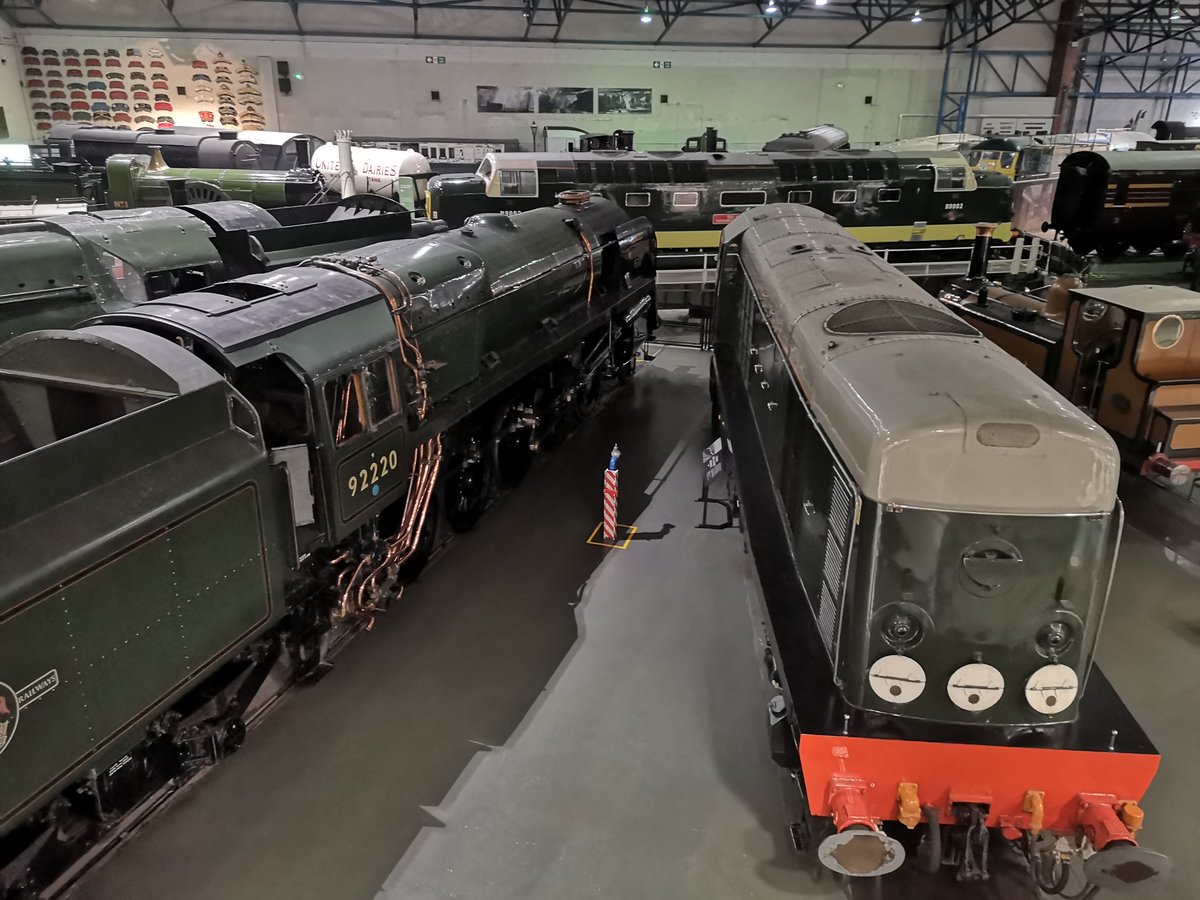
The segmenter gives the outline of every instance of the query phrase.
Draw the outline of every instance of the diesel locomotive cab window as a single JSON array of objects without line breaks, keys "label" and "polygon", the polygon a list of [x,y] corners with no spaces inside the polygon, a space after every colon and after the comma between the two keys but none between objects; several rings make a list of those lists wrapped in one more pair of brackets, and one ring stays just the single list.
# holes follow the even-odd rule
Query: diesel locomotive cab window
[{"label": "diesel locomotive cab window", "polygon": [[515,196],[536,196],[538,187],[536,170],[500,170],[500,195]]},{"label": "diesel locomotive cab window", "polygon": [[899,202],[901,199],[901,189],[897,188],[883,188],[878,191],[877,196],[878,202]]},{"label": "diesel locomotive cab window", "polygon": [[698,206],[698,192],[674,192],[672,199],[672,206],[675,208],[693,208]]},{"label": "diesel locomotive cab window", "polygon": [[748,207],[766,204],[766,191],[725,191],[720,193],[720,206],[725,207]]},{"label": "diesel locomotive cab window", "polygon": [[965,187],[966,173],[966,166],[936,166],[935,171],[935,191],[942,191],[961,190]]},{"label": "diesel locomotive cab window", "polygon": [[787,198],[789,203],[794,203],[808,205],[812,204],[813,195],[812,191],[804,190],[806,191],[790,191]]},{"label": "diesel locomotive cab window", "polygon": [[629,208],[638,207],[650,207],[650,194],[647,192],[632,192],[625,195],[625,206]]},{"label": "diesel locomotive cab window", "polygon": [[833,192],[833,202],[836,204],[850,204],[856,202],[858,193],[856,189],[840,189]]}]

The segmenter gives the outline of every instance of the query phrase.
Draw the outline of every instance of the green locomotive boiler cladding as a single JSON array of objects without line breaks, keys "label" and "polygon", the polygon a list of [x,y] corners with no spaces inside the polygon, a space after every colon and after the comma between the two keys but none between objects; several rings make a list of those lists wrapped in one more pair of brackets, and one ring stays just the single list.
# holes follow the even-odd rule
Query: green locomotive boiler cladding
[{"label": "green locomotive boiler cladding", "polygon": [[[320,174],[310,168],[286,171],[234,169],[173,168],[160,165],[151,157],[119,153],[109,158],[106,164],[108,206],[115,209],[179,205],[226,200],[242,200],[266,208],[304,205],[315,201],[324,193],[325,187]],[[410,209],[416,201],[414,197],[405,207]]]},{"label": "green locomotive boiler cladding", "polygon": [[[120,813],[118,798],[135,796],[126,779],[163,780],[219,757],[239,744],[243,707],[276,659],[290,659],[298,675],[322,665],[322,636],[339,610],[343,574],[376,564],[397,512],[406,508],[415,448],[440,447],[439,490],[449,517],[451,490],[488,440],[534,446],[537,428],[602,375],[632,369],[637,317],[653,320],[654,232],[607,200],[588,199],[513,217],[481,215],[457,231],[368,246],[353,256],[328,257],[138,304],[70,330],[27,332],[0,346],[0,603],[0,693],[11,716],[0,713],[0,833],[68,834],[40,810],[72,781],[87,800],[80,815]],[[206,701],[179,713],[181,698],[203,681]],[[77,782],[88,769],[102,774],[92,782]],[[139,763],[111,768],[128,753]],[[419,371],[405,366],[418,348]]]}]

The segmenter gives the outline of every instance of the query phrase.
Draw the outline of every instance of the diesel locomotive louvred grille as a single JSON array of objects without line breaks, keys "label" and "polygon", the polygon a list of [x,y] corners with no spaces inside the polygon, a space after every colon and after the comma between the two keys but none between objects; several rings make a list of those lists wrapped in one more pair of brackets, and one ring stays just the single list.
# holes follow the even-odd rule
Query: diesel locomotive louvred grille
[{"label": "diesel locomotive louvred grille", "polygon": [[951,314],[910,301],[890,299],[877,299],[858,303],[834,313],[825,323],[826,330],[832,334],[851,335],[910,334],[940,334],[978,337],[980,333]]}]

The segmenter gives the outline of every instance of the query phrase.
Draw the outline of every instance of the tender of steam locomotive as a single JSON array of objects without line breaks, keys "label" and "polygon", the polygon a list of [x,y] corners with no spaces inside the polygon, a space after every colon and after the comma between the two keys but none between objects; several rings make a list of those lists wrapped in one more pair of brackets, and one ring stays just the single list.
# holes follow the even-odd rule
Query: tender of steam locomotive
[{"label": "tender of steam locomotive", "polygon": [[1112,869],[1134,859],[1141,881],[1161,872],[1160,859],[1135,847],[1141,799],[1157,768],[1158,755],[1092,662],[1121,531],[1117,448],[1098,426],[972,327],[953,315],[821,212],[793,204],[748,211],[725,230],[718,283],[714,394],[734,451],[739,493],[768,612],[773,669],[782,693],[771,705],[779,761],[796,771],[811,814],[832,824],[818,851],[826,866],[850,875],[879,875],[902,865],[906,846],[882,828],[886,821],[923,829],[922,858],[931,869],[953,863],[965,879],[986,875],[988,828],[999,828],[1033,857],[1054,858],[1052,835],[1082,833],[1097,851],[1087,868],[1096,883],[1119,881]]},{"label": "tender of steam locomotive", "polygon": [[38,889],[72,845],[93,836],[156,787],[229,753],[242,741],[245,706],[276,662],[289,663],[296,677],[321,673],[331,622],[362,622],[395,598],[406,570],[420,563],[439,519],[456,529],[470,528],[494,486],[518,481],[543,437],[595,404],[602,379],[633,371],[638,318],[653,319],[653,234],[645,220],[631,220],[612,202],[586,197],[514,217],[480,216],[459,230],[412,241],[374,244],[351,256],[321,258],[107,314],[75,330],[25,333],[0,347],[0,695],[0,852],[0,888]]},{"label": "tender of steam locomotive", "polygon": [[[703,256],[693,253],[718,246],[722,227],[748,208],[775,202],[804,203],[827,211],[859,238],[877,245],[969,241],[978,221],[1009,223],[1012,216],[1011,181],[993,173],[972,173],[961,155],[951,152],[828,151],[742,153],[605,151],[581,153],[520,153],[488,154],[474,175],[444,175],[430,179],[428,215],[455,225],[471,214],[487,210],[514,211],[547,205],[559,191],[578,187],[598,191],[620,203],[632,215],[645,215],[655,226],[660,249],[689,256],[700,266]],[[1002,223],[997,237],[1008,239],[1010,228]]]},{"label": "tender of steam locomotive", "polygon": [[1159,247],[1168,256],[1182,255],[1185,249],[1181,242],[1185,227],[1200,203],[1200,154],[1188,151],[1141,150],[1118,152],[1079,151],[1063,159],[1049,225],[1067,239],[1072,249],[1083,255],[1095,250],[1102,258],[1117,259],[1131,247],[1146,254]]},{"label": "tender of steam locomotive", "polygon": [[10,225],[0,230],[0,341],[34,329],[70,327],[91,316],[182,291],[193,290],[221,280],[294,264],[314,255],[344,252],[378,241],[422,237],[447,229],[442,225],[412,219],[411,214],[385,198],[365,196],[339,202],[267,210],[238,200],[177,207],[98,211]]}]

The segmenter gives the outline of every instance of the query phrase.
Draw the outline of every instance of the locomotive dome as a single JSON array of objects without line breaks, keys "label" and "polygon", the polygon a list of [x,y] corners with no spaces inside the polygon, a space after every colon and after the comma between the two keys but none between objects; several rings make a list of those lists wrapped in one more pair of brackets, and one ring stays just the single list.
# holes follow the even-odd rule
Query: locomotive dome
[{"label": "locomotive dome", "polygon": [[[726,241],[740,235],[742,264],[770,294],[759,297],[780,338],[793,375],[866,496],[879,502],[915,507],[1022,514],[1107,513],[1115,507],[1120,455],[1111,437],[1019,363],[888,266],[821,212],[791,205],[771,205],[746,213],[726,229]],[[864,279],[864,256],[873,262],[874,275]]]}]

